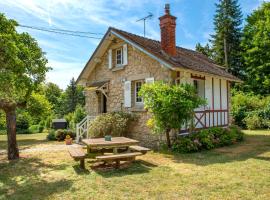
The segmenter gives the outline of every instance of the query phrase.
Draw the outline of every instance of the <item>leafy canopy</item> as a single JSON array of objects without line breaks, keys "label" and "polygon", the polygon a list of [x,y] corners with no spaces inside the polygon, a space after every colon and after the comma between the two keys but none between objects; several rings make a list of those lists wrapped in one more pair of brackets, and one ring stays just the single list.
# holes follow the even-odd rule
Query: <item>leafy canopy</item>
[{"label": "leafy canopy", "polygon": [[263,3],[261,7],[257,10],[252,13],[247,19],[247,23],[244,29],[242,44],[243,50],[243,55],[245,63],[247,76],[247,80],[246,81],[248,89],[258,94],[266,95],[270,95],[270,2],[266,3]]},{"label": "leafy canopy", "polygon": [[15,106],[25,102],[31,94],[33,90],[35,90],[38,84],[45,80],[45,73],[50,69],[46,67],[47,61],[42,51],[39,47],[37,41],[31,37],[28,33],[17,33],[15,28],[17,24],[14,20],[9,20],[2,14],[0,14],[0,59],[0,108],[5,109],[2,107],[11,106]]},{"label": "leafy canopy", "polygon": [[145,108],[149,110],[153,115],[154,124],[153,128],[159,132],[168,130],[169,129],[177,129],[181,128],[183,124],[190,120],[194,118],[194,109],[206,103],[204,99],[200,98],[196,93],[194,87],[189,84],[173,85],[161,82],[156,82],[152,84],[144,84],[141,89],[139,93],[143,98]]},{"label": "leafy canopy", "polygon": [[48,100],[45,96],[45,95],[37,93],[32,93],[27,103],[27,110],[33,119],[35,124],[39,123],[42,119],[44,119],[51,114],[52,106]]}]

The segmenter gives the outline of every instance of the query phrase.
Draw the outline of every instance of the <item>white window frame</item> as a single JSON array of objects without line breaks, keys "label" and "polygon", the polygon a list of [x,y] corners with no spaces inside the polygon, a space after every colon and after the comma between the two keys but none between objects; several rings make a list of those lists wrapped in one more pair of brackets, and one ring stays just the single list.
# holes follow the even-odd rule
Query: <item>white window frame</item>
[{"label": "white window frame", "polygon": [[[144,83],[144,81],[142,80],[137,80],[139,81],[134,81],[134,96],[135,100],[134,100],[136,105],[142,105],[143,104],[143,100],[142,97],[139,97],[137,91],[137,83],[141,83],[141,87],[140,85],[141,88]],[[141,98],[141,101],[137,101],[137,98]]]},{"label": "white window frame", "polygon": [[[122,47],[115,50],[115,55],[116,57],[115,56],[116,62],[116,66],[122,66],[123,64],[123,48]],[[121,63],[117,63],[118,59],[118,55],[117,54],[119,50],[121,53]]]}]

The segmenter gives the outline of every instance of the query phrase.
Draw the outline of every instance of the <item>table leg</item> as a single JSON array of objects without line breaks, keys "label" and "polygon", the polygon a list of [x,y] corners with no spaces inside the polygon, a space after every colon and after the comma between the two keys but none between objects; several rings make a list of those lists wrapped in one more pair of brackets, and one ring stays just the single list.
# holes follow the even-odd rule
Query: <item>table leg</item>
[{"label": "table leg", "polygon": [[91,150],[89,146],[87,146],[87,154],[90,154],[91,152]]},{"label": "table leg", "polygon": [[118,154],[118,150],[115,146],[115,148],[113,148],[113,152],[114,154]]}]

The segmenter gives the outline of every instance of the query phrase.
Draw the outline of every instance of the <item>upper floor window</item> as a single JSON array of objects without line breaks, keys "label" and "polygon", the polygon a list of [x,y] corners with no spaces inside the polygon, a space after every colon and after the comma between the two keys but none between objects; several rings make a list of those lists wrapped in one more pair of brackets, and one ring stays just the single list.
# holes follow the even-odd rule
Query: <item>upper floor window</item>
[{"label": "upper floor window", "polygon": [[118,48],[120,49],[116,49],[116,65],[123,65],[123,52],[122,48]]},{"label": "upper floor window", "polygon": [[135,84],[135,103],[139,104],[144,102],[143,101],[142,97],[139,96],[139,92],[142,86],[143,82],[144,81],[136,81]]}]

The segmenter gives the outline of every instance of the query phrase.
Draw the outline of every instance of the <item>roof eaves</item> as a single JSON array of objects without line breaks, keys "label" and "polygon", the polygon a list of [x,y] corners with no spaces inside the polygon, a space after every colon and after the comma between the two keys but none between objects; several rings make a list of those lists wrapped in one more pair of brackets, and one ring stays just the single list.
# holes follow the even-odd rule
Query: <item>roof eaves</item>
[{"label": "roof eaves", "polygon": [[78,84],[79,81],[82,75],[86,69],[89,63],[96,53],[107,36],[111,29],[111,27],[109,27],[107,31],[102,38],[100,42],[93,53],[92,54],[91,56],[84,67],[77,79],[75,83]]},{"label": "roof eaves", "polygon": [[152,58],[156,60],[162,64],[166,67],[173,70],[175,69],[172,65],[166,62],[162,59],[158,57],[152,53],[151,53],[145,49],[145,48],[138,44],[128,39],[120,33],[114,30],[111,30],[112,33],[118,37],[131,45],[135,47],[146,54]]}]

